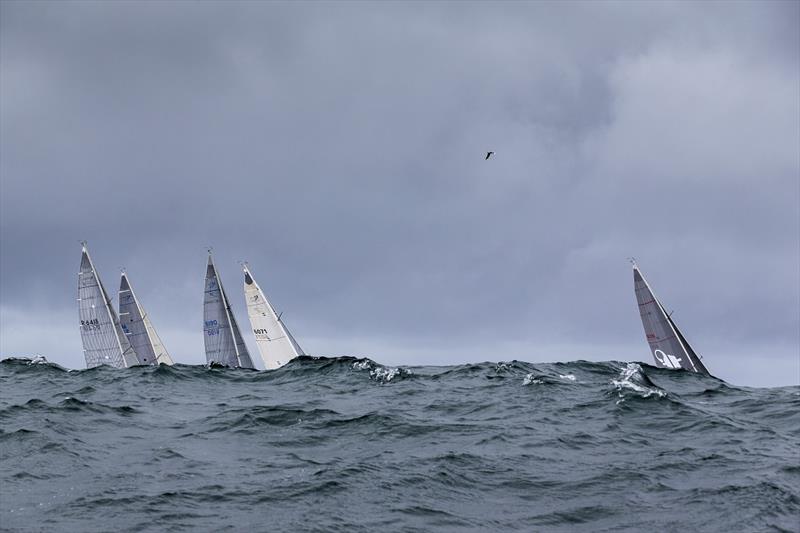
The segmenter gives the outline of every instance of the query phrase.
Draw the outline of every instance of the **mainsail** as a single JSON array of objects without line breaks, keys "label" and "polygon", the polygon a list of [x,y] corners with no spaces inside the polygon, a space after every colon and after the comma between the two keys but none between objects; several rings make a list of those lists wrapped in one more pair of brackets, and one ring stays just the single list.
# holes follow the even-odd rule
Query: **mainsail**
[{"label": "mainsail", "polygon": [[289,332],[253,277],[246,264],[243,265],[245,298],[247,303],[248,313],[260,354],[267,369],[274,369],[280,367],[293,358],[305,354]]},{"label": "mainsail", "polygon": [[635,263],[633,267],[635,292],[646,337],[657,366],[662,368],[683,369],[704,374],[710,374],[697,354],[696,354],[655,295]]},{"label": "mainsail", "polygon": [[90,258],[86,243],[82,243],[82,255],[80,269],[78,276],[78,305],[81,337],[87,368],[105,365],[121,368],[134,366],[140,363],[126,336],[121,329],[119,321]]},{"label": "mainsail", "polygon": [[153,326],[148,315],[144,310],[130,285],[127,274],[123,272],[121,276],[119,295],[119,312],[121,326],[136,354],[140,364],[151,365],[165,364],[170,365],[174,364]]},{"label": "mainsail", "polygon": [[206,358],[208,363],[217,363],[231,367],[254,368],[253,364],[226,296],[210,253],[209,254],[205,283],[204,310],[204,335]]}]

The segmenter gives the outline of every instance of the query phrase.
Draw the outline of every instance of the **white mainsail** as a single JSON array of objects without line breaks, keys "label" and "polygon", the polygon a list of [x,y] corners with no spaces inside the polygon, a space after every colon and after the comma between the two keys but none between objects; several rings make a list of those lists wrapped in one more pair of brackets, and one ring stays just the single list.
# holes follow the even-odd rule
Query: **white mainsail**
[{"label": "white mainsail", "polygon": [[205,283],[204,308],[204,340],[207,363],[217,363],[231,367],[254,368],[253,364],[224,291],[210,252],[209,253]]},{"label": "white mainsail", "polygon": [[247,265],[243,265],[245,298],[247,303],[248,313],[258,348],[266,369],[274,369],[283,365],[293,358],[305,354],[302,350],[281,320],[259,286],[255,281]]},{"label": "white mainsail", "polygon": [[83,242],[80,270],[78,274],[78,305],[81,337],[87,368],[107,365],[119,368],[125,368],[139,364],[136,354],[122,330],[118,319],[92,262],[85,242]]},{"label": "white mainsail", "polygon": [[151,322],[149,316],[142,307],[130,284],[127,274],[123,272],[121,276],[119,295],[119,312],[121,326],[137,355],[140,364],[155,365],[162,364],[173,365],[173,362]]}]

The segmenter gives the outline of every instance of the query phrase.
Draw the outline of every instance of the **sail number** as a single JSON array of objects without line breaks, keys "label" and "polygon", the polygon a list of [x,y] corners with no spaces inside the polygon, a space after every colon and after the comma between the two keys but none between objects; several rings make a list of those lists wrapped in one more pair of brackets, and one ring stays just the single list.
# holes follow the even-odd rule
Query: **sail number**
[{"label": "sail number", "polygon": [[204,328],[208,336],[214,336],[219,334],[219,326],[217,320],[209,320],[204,322]]},{"label": "sail number", "polygon": [[95,319],[80,320],[81,325],[81,329],[85,331],[100,330],[100,325],[98,319],[94,318]]},{"label": "sail number", "polygon": [[269,338],[268,331],[265,329],[261,328],[259,329],[253,329],[253,331],[257,339],[261,340],[265,339],[268,340],[272,340]]}]

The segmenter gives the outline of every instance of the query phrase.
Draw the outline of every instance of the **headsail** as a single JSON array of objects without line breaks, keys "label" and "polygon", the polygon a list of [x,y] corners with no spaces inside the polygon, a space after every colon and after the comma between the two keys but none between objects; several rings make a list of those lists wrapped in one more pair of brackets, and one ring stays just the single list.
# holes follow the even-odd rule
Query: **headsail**
[{"label": "headsail", "polygon": [[80,271],[78,275],[78,302],[81,337],[87,368],[105,365],[122,368],[138,365],[138,360],[134,351],[122,330],[119,321],[96,271],[85,243],[83,243]]},{"label": "headsail", "polygon": [[155,365],[162,363],[169,365],[174,364],[154,328],[147,314],[142,307],[129,282],[127,274],[123,272],[121,276],[119,295],[120,324],[123,330],[135,351],[140,364]]},{"label": "headsail", "polygon": [[635,263],[633,267],[635,292],[646,337],[657,366],[663,368],[683,369],[705,374],[710,374],[699,357],[690,346],[656,297]]},{"label": "headsail", "polygon": [[244,275],[244,288],[249,317],[260,354],[267,369],[275,369],[297,356],[304,355],[304,353],[281,320],[259,286],[253,278],[246,263],[243,267]]},{"label": "headsail", "polygon": [[253,364],[234,317],[217,272],[210,253],[209,254],[205,283],[204,310],[204,335],[206,358],[208,363],[217,363],[231,367],[254,368]]}]

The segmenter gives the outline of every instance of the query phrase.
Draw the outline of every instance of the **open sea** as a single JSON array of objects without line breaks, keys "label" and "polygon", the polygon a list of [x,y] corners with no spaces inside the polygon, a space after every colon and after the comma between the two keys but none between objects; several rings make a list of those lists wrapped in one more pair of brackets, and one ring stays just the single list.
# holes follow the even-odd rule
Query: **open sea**
[{"label": "open sea", "polygon": [[734,386],[712,377],[625,362],[532,364],[518,361],[442,367],[386,367],[367,359],[302,357],[275,371],[251,371],[187,365],[70,371],[53,364],[11,358],[0,362],[0,528],[4,531],[132,532],[381,531],[800,531],[800,387],[752,388]]}]

